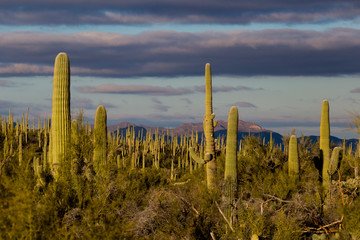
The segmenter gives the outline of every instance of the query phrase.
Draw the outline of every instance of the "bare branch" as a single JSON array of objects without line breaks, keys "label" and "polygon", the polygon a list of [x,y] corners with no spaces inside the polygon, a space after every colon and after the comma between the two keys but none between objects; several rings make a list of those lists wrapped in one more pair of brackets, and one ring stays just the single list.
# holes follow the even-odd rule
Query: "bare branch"
[{"label": "bare branch", "polygon": [[222,215],[224,219],[227,223],[232,231],[232,232],[236,232],[235,231],[232,227],[230,222],[229,222],[224,214],[220,208],[217,202],[215,201],[217,207],[221,215]]}]

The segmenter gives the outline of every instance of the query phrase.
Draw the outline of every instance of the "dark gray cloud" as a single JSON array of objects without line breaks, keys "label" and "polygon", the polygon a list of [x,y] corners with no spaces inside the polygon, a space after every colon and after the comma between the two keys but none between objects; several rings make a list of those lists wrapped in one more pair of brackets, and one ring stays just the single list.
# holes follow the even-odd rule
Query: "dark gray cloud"
[{"label": "dark gray cloud", "polygon": [[[239,75],[243,76],[262,75],[304,76],[315,75],[329,76],[334,75],[360,73],[360,59],[357,54],[360,50],[360,30],[354,29],[337,28],[325,31],[310,31],[283,29],[277,30],[249,31],[182,33],[170,31],[158,31],[129,35],[113,33],[106,33],[86,32],[70,34],[57,34],[24,32],[0,33],[0,76],[39,75],[51,75],[53,70],[53,62],[58,52],[63,51],[68,53],[71,63],[72,75],[112,77],[159,76],[167,77],[203,75],[205,63],[211,62],[213,76],[220,75]],[[117,91],[110,88],[105,91]]]},{"label": "dark gray cloud", "polygon": [[241,23],[241,24],[253,22],[286,22],[290,23],[305,22],[324,22],[342,19],[355,19],[359,14],[359,5],[358,1],[352,0],[334,0],[328,1],[324,0],[316,1],[307,0],[299,1],[277,0],[264,0],[242,1],[224,0],[220,1],[216,0],[184,0],[180,1],[172,0],[157,0],[153,1],[143,0],[125,0],[121,1],[113,0],[105,0],[101,1],[95,0],[60,1],[38,0],[27,1],[25,0],[3,0],[0,4],[0,22],[3,24],[20,24],[27,25],[36,24],[40,25],[63,24],[73,25],[84,24],[136,24],[167,23],[171,22],[184,23]]}]

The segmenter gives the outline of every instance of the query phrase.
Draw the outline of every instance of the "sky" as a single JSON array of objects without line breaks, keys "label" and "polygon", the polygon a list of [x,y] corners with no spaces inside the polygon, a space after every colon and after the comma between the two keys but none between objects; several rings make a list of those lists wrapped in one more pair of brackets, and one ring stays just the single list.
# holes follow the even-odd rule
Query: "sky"
[{"label": "sky", "polygon": [[321,104],[324,99],[329,99],[331,135],[343,138],[357,138],[359,134],[349,129],[353,116],[360,113],[360,2],[356,0],[305,0],[301,1],[285,0],[196,0],[156,0],[152,1],[146,0],[65,0],[61,1],[39,0],[0,0],[0,112],[2,116],[8,115],[10,106],[16,120],[29,110],[30,119],[51,117],[51,103],[54,59],[59,52],[66,52],[70,58],[71,72],[71,106],[73,119],[82,109],[87,120],[92,124],[97,106],[102,105],[106,106],[109,125],[124,121],[152,126],[175,127],[183,123],[202,122],[205,109],[204,78],[205,64],[210,62],[212,71],[214,112],[217,120],[226,120],[231,106],[238,106],[240,120],[253,122],[264,128],[288,135],[295,128],[297,135],[319,135]]}]

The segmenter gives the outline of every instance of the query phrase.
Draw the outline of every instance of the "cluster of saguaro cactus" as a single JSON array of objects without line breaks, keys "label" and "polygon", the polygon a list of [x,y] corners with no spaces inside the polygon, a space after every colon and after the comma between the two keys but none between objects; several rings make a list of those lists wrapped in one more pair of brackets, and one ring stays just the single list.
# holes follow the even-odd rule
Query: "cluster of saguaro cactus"
[{"label": "cluster of saguaro cactus", "polygon": [[[216,159],[215,148],[222,152],[226,147],[225,180],[230,181],[232,186],[227,195],[231,197],[236,189],[237,176],[236,171],[238,110],[233,106],[229,112],[227,140],[226,145],[223,137],[219,137],[216,145],[214,135],[215,123],[212,102],[212,81],[210,64],[205,65],[205,114],[203,124],[205,139],[205,145],[202,138],[200,145],[198,133],[193,132],[179,136],[172,134],[171,139],[168,128],[165,134],[159,134],[158,129],[153,136],[149,130],[144,137],[142,131],[140,136],[136,137],[134,128],[129,127],[125,137],[120,136],[119,130],[117,136],[108,134],[106,124],[106,110],[104,106],[99,106],[96,112],[94,130],[94,145],[93,162],[95,171],[100,172],[108,157],[108,140],[112,147],[119,150],[116,157],[118,167],[125,166],[125,156],[131,156],[130,168],[136,168],[140,166],[140,158],[143,170],[146,166],[146,159],[150,153],[154,168],[160,168],[161,153],[165,151],[166,146],[170,146],[172,154],[171,167],[171,176],[174,177],[174,166],[177,161],[178,168],[188,168],[191,172],[199,164],[206,164],[206,183],[209,189],[215,186],[214,180],[216,173]],[[55,59],[54,70],[51,128],[50,130],[50,121],[44,121],[44,128],[39,116],[38,138],[39,148],[43,149],[42,161],[44,166],[48,162],[55,176],[60,166],[70,170],[72,158],[76,157],[69,147],[70,142],[78,143],[78,125],[75,119],[71,125],[70,110],[70,66],[69,59],[66,53],[59,53]],[[324,100],[322,106],[320,130],[320,157],[323,163],[322,170],[322,184],[327,190],[332,176],[338,168],[342,154],[342,149],[338,147],[334,148],[331,156],[330,142],[329,103]],[[9,108],[9,115],[2,127],[4,133],[4,157],[13,152],[14,134],[18,143],[18,159],[20,165],[22,161],[22,146],[27,140],[29,109],[23,117],[20,124],[16,123],[14,131],[12,112]],[[288,165],[288,174],[295,179],[299,179],[299,158],[297,150],[297,137],[293,135],[290,139],[288,153],[289,160]],[[270,136],[270,154],[273,147],[273,140]],[[87,126],[90,135],[91,127]],[[35,119],[32,127],[35,129]],[[121,165],[120,156],[123,160]],[[191,158],[195,160],[194,165]],[[198,156],[195,152],[200,152]]]},{"label": "cluster of saguaro cactus", "polygon": [[56,175],[59,167],[65,170],[65,168],[69,168],[71,163],[68,160],[70,152],[70,140],[71,128],[70,105],[70,66],[69,59],[66,53],[61,52],[57,56],[55,60],[54,71],[52,103],[51,132],[51,143],[50,147],[51,155],[51,165],[53,173]]}]

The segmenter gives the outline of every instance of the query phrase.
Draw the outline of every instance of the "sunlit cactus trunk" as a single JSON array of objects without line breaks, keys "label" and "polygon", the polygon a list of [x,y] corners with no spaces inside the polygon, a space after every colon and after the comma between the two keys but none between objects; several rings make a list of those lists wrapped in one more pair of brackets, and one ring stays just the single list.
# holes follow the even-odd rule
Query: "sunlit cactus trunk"
[{"label": "sunlit cactus trunk", "polygon": [[207,186],[211,189],[215,186],[214,180],[216,176],[216,171],[215,150],[214,127],[215,127],[214,120],[215,114],[213,113],[212,100],[212,83],[211,68],[209,63],[207,63],[205,69],[205,109],[204,124],[204,128],[206,143],[205,154],[207,154],[211,157],[211,161],[207,162],[206,166],[207,178]]},{"label": "sunlit cactus trunk", "polygon": [[70,149],[69,150],[70,144],[71,121],[70,112],[70,66],[69,59],[66,53],[59,53],[55,59],[54,74],[53,84],[52,107],[51,132],[51,148],[52,154],[51,165],[53,173],[57,175],[59,167],[70,170],[70,165],[71,163],[69,159]]},{"label": "sunlit cactus trunk", "polygon": [[238,131],[238,110],[236,106],[232,106],[229,113],[228,119],[228,123],[226,145],[225,171],[224,175],[225,183],[225,195],[227,202],[225,210],[225,214],[228,219],[232,224],[232,211],[234,204],[235,196],[237,189],[237,153]]},{"label": "sunlit cactus trunk", "polygon": [[214,129],[217,123],[214,119],[215,115],[213,112],[212,103],[212,83],[210,63],[207,63],[205,69],[205,114],[204,118],[203,125],[205,136],[205,155],[203,159],[197,156],[193,148],[189,149],[191,157],[198,163],[206,165],[207,181],[207,187],[212,190],[215,186],[216,168],[215,152],[215,148]]},{"label": "sunlit cactus trunk", "polygon": [[297,180],[299,179],[299,174],[300,168],[299,163],[298,148],[298,144],[296,135],[292,135],[290,138],[289,145],[288,164],[288,174],[291,179],[296,181]]},{"label": "sunlit cactus trunk", "polygon": [[94,151],[93,158],[94,168],[96,173],[101,173],[104,169],[107,159],[107,115],[106,110],[104,106],[100,105],[96,110],[94,127]]},{"label": "sunlit cactus trunk", "polygon": [[329,168],[330,164],[330,133],[329,112],[329,104],[328,100],[324,99],[322,103],[321,119],[320,128],[320,158],[321,158],[323,162],[322,175],[322,183],[324,188],[327,189],[329,188],[330,180]]}]

